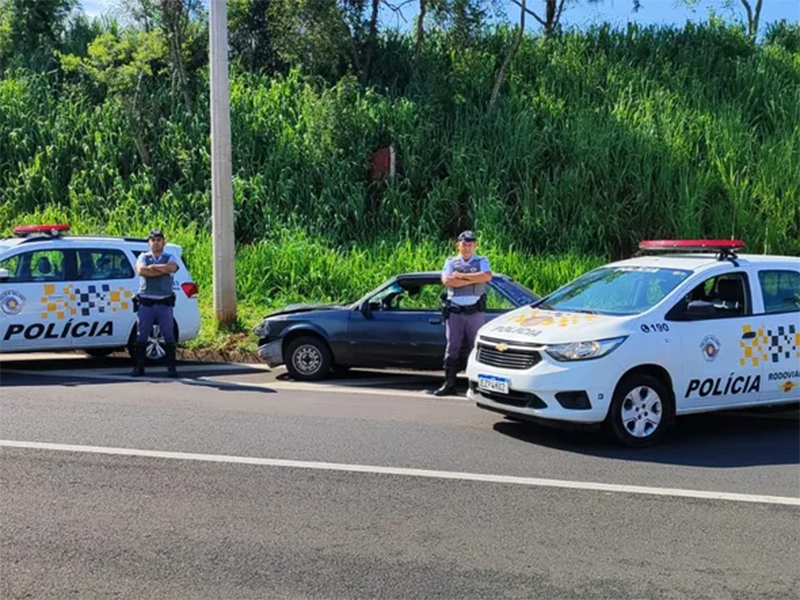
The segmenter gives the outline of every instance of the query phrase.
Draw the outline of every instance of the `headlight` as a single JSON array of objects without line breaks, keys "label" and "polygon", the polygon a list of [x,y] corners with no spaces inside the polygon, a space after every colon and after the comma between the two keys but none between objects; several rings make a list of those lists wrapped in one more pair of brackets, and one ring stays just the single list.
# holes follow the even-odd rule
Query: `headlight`
[{"label": "headlight", "polygon": [[623,343],[627,339],[627,335],[615,338],[593,341],[571,343],[551,345],[546,348],[546,352],[553,358],[558,361],[564,361],[587,360],[601,357],[610,353]]},{"label": "headlight", "polygon": [[270,329],[269,323],[265,320],[259,324],[255,326],[252,330],[253,333],[259,337],[263,338],[268,336]]}]

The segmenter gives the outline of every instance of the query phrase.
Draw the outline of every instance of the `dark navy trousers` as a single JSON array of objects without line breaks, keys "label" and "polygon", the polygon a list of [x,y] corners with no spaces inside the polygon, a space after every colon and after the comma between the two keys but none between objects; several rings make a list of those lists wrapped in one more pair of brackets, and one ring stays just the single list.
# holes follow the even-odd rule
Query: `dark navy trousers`
[{"label": "dark navy trousers", "polygon": [[154,324],[158,324],[165,341],[165,343],[174,343],[173,311],[173,307],[163,304],[157,304],[150,306],[145,306],[141,303],[138,310],[138,320],[137,343],[146,343],[148,335],[150,335]]},{"label": "dark navy trousers", "polygon": [[447,342],[445,352],[445,366],[458,364],[459,356],[462,355],[466,357],[474,346],[478,331],[485,324],[485,313],[480,311],[469,315],[462,313],[458,314],[454,313],[450,313],[446,322],[446,338]]}]

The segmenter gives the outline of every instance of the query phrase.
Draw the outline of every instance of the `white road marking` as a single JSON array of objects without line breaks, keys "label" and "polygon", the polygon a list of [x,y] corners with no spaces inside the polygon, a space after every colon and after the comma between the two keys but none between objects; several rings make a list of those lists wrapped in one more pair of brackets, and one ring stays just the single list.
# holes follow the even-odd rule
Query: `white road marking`
[{"label": "white road marking", "polygon": [[800,498],[780,496],[757,495],[673,488],[663,488],[511,476],[405,468],[261,458],[241,456],[201,454],[178,452],[49,443],[24,441],[0,440],[0,447],[83,453],[117,456],[139,457],[276,467],[315,470],[401,476],[520,485],[525,486],[555,488],[698,499],[796,506],[800,507]]}]

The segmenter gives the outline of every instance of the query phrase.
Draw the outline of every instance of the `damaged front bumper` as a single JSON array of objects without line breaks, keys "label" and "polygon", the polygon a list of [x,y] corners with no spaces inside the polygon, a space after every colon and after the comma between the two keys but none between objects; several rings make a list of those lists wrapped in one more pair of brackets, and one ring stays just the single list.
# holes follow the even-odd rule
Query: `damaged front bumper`
[{"label": "damaged front bumper", "polygon": [[283,364],[282,344],[282,340],[278,339],[262,345],[258,347],[258,356],[265,360],[269,367],[273,368]]}]

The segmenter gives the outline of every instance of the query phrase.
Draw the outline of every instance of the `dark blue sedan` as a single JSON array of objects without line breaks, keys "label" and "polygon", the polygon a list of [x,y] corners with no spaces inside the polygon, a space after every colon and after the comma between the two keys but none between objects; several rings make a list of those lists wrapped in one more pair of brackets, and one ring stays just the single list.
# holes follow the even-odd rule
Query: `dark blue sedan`
[{"label": "dark blue sedan", "polygon": [[[445,340],[445,329],[441,309],[444,288],[438,271],[397,275],[353,304],[337,305],[293,305],[268,315],[252,330],[259,338],[259,355],[272,367],[285,364],[290,376],[298,380],[308,381],[323,379],[333,370],[345,370],[351,367],[394,368],[437,370],[442,368]],[[495,274],[487,289],[487,321],[503,313],[537,300],[538,296],[520,284],[503,275]]]}]

